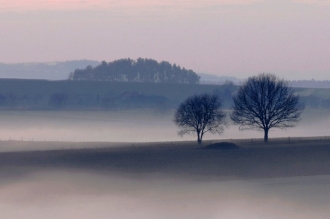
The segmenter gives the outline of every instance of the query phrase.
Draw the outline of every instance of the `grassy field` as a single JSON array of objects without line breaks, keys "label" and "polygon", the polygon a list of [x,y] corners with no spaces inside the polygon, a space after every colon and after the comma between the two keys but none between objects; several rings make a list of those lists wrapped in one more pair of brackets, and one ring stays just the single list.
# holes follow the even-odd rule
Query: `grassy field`
[{"label": "grassy field", "polygon": [[330,200],[330,140],[325,137],[309,138],[274,139],[266,146],[260,139],[248,140],[231,140],[237,147],[233,149],[224,149],[221,143],[217,149],[207,149],[208,145],[220,143],[215,141],[206,141],[200,146],[193,142],[124,143],[106,143],[38,142],[4,141],[0,142],[1,149],[13,147],[21,149],[31,148],[33,151],[0,152],[0,218],[148,218],[218,218],[252,219],[299,218],[326,218],[330,211],[328,207]]}]

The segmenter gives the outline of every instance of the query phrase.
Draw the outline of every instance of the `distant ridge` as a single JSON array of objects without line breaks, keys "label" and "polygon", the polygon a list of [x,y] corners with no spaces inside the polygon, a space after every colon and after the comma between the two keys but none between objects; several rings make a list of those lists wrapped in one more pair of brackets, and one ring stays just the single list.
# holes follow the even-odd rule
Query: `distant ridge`
[{"label": "distant ridge", "polygon": [[289,81],[289,82],[292,87],[309,88],[330,88],[330,81],[328,80],[322,80],[324,81],[317,80],[311,79],[313,80],[297,80]]},{"label": "distant ridge", "polygon": [[84,68],[89,65],[94,66],[98,65],[101,62],[89,60],[70,60],[72,61],[54,62],[42,62],[20,63],[13,63],[9,64],[5,63],[0,63],[0,78],[26,79],[35,79],[56,80],[67,80],[69,73],[73,71],[78,68]]},{"label": "distant ridge", "polygon": [[[244,81],[246,79],[241,79],[231,76],[218,76],[210,74],[203,73],[199,73],[200,79],[200,84],[215,84],[224,85],[222,84],[233,82],[233,84],[237,85],[241,85]],[[330,80],[316,80],[313,79],[309,80],[288,80],[288,82],[291,87],[302,88],[330,88]]]},{"label": "distant ridge", "polygon": [[[12,63],[0,63],[0,78],[27,79],[59,80],[67,80],[70,74],[76,69],[82,69],[90,66],[94,67],[100,64],[102,62],[91,60],[71,60],[67,61],[45,62]],[[227,82],[232,82],[236,85],[240,85],[245,79],[238,78],[231,76],[219,76],[211,74],[203,73],[197,73],[200,77],[200,84],[213,84],[215,85],[220,84],[224,84]],[[288,81],[290,86],[300,88],[330,88],[330,80],[316,80],[313,79],[309,80],[294,80]]]}]

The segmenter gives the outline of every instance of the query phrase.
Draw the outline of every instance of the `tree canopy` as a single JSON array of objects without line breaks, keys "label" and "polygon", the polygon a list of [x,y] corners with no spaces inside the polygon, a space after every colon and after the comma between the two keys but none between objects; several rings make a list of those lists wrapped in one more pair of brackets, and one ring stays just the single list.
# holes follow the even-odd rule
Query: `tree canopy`
[{"label": "tree canopy", "polygon": [[193,70],[189,70],[181,67],[173,63],[173,65],[166,61],[158,62],[156,60],[139,58],[137,60],[133,60],[128,58],[129,59],[122,59],[107,63],[106,61],[102,61],[100,65],[96,66],[97,67],[88,66],[84,69],[77,69],[72,73],[70,74],[69,79],[74,80],[108,81],[129,82],[141,82],[164,83],[173,83],[194,84],[199,83],[200,78]]},{"label": "tree canopy", "polygon": [[300,116],[305,106],[299,102],[299,96],[294,94],[294,90],[289,87],[287,82],[278,78],[272,74],[264,74],[266,73],[251,77],[241,86],[233,98],[232,112],[230,116],[234,124],[240,125],[240,130],[249,129],[264,130],[264,141],[268,142],[268,131],[272,128],[279,128],[283,129],[295,126],[300,119]]},{"label": "tree canopy", "polygon": [[181,130],[177,133],[181,136],[185,134],[196,133],[198,143],[200,144],[205,133],[208,132],[221,134],[223,131],[226,124],[225,119],[226,115],[221,109],[221,102],[217,94],[207,94],[196,95],[189,97],[180,105],[175,114],[174,122]]}]

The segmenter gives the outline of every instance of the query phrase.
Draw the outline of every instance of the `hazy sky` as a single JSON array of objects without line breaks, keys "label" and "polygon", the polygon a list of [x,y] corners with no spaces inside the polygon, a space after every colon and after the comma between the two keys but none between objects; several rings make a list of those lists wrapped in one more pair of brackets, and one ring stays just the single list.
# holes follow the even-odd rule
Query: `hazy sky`
[{"label": "hazy sky", "polygon": [[152,58],[160,61],[165,60],[199,72],[231,76],[242,78],[262,72],[271,72],[287,79],[325,79],[330,80],[330,0],[171,0],[165,1],[155,0],[13,0],[0,0],[0,63],[59,61],[85,59],[110,61],[122,58]]}]

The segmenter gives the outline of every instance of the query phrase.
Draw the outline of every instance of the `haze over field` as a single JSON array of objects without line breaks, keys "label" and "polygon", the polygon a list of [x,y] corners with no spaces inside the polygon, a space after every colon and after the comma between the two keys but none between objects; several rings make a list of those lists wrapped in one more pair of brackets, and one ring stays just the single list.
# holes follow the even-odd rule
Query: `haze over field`
[{"label": "haze over field", "polygon": [[[194,135],[185,135],[182,139],[177,133],[178,129],[173,122],[173,112],[171,111],[164,114],[154,112],[150,110],[130,110],[121,112],[101,111],[97,112],[93,111],[17,111],[12,112],[8,111],[0,111],[0,140],[33,141],[53,141],[94,142],[151,142],[196,140],[198,138]],[[297,127],[284,130],[275,129],[270,131],[269,135],[270,139],[276,137],[298,137],[321,136],[329,136],[330,122],[330,113],[325,110],[307,110],[302,116],[302,120]],[[231,124],[224,132],[221,136],[205,133],[204,140],[217,139],[222,139],[263,138],[263,132],[253,131],[239,131],[237,126]]]},{"label": "haze over field", "polygon": [[165,60],[195,71],[244,78],[262,72],[271,72],[290,80],[304,79],[329,80],[330,63],[327,59],[330,55],[330,31],[328,23],[330,19],[330,2],[317,0],[253,0],[245,1],[239,0],[231,1],[227,0],[187,1],[153,1],[149,0],[137,1],[126,0],[122,1],[42,1],[36,0],[28,1],[24,0],[6,1],[2,0],[0,10],[1,43],[0,62],[12,63],[23,62],[43,62],[88,59],[100,61],[104,60],[108,61],[129,57],[135,59],[139,57],[146,58],[153,58],[159,61]]},{"label": "haze over field", "polygon": [[[206,133],[203,144],[197,147],[196,136],[177,136],[178,129],[173,122],[175,109],[186,97],[199,93],[214,92],[223,98],[224,108],[228,112],[236,87],[227,82],[224,86],[141,83],[131,83],[96,81],[57,81],[0,79],[0,219],[89,218],[148,219],[158,218],[189,219],[193,218],[220,219],[321,219],[329,217],[330,189],[330,137],[330,99],[328,89],[296,89],[307,106],[297,127],[284,130],[270,130],[268,144],[254,139],[263,137],[263,132],[241,131],[230,123],[221,136]],[[236,79],[244,79],[262,72],[269,72],[287,80],[330,80],[330,0],[79,0],[0,0],[0,78],[11,78],[64,80],[75,68],[85,68],[86,63],[95,66],[102,60],[109,62],[124,58],[146,58],[169,62],[197,72]],[[231,148],[204,147],[213,140],[226,141],[211,146],[231,145]],[[304,137],[323,136],[319,138],[293,141],[291,137]],[[275,142],[274,137],[284,138]]]},{"label": "haze over field", "polygon": [[2,218],[7,219],[13,218],[20,219],[27,218],[42,219],[46,217],[50,219],[65,218],[76,218],[83,219],[96,218],[100,219],[117,218],[165,219],[169,218],[180,219],[202,218],[217,219],[290,219],[294,218],[307,219],[322,219],[327,217],[330,212],[327,206],[330,193],[328,187],[330,180],[329,176],[283,178],[245,181],[201,182],[164,178],[158,175],[140,179],[123,177],[114,175],[98,174],[89,172],[51,171],[45,172],[39,172],[17,179],[13,183],[7,182],[0,187],[0,207]]}]

